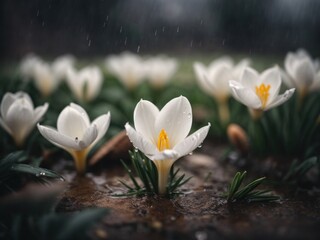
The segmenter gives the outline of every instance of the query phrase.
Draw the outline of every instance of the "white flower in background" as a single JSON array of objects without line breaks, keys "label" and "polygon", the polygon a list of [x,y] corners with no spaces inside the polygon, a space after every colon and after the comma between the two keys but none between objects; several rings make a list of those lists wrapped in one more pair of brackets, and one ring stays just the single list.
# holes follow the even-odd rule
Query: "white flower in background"
[{"label": "white flower in background", "polygon": [[126,52],[123,53],[119,55],[109,56],[106,61],[106,64],[107,70],[121,81],[123,85],[127,88],[131,90],[137,87],[145,78],[145,66],[142,60],[138,55]]},{"label": "white flower in background", "polygon": [[260,74],[255,70],[251,68],[246,68],[244,71],[240,81],[235,81],[233,80],[229,81],[230,87],[232,91],[234,98],[245,105],[250,109],[253,110],[253,117],[257,118],[261,115],[262,111],[265,111],[282,104],[290,98],[293,94],[295,90],[294,88],[288,90],[283,94],[279,95],[280,88],[281,84],[281,74],[277,66],[264,71]]},{"label": "white flower in background", "polygon": [[210,63],[208,67],[199,62],[195,62],[193,66],[195,71],[196,77],[201,88],[207,93],[215,98],[219,102],[224,101],[229,98],[230,94],[231,94],[229,86],[229,80],[240,80],[241,75],[243,71],[251,62],[247,59],[241,60],[238,64],[234,64],[231,58],[227,57],[222,57]]},{"label": "white flower in background", "polygon": [[223,57],[214,61],[207,67],[201,63],[195,62],[193,66],[199,85],[203,91],[215,98],[218,104],[220,120],[223,122],[228,122],[229,118],[229,110],[227,102],[229,98],[231,93],[229,85],[229,80],[239,80],[243,71],[251,62],[247,59],[241,60],[238,64],[234,64],[233,60],[228,57]]},{"label": "white flower in background", "polygon": [[47,97],[53,93],[56,89],[60,83],[60,81],[51,67],[48,63],[41,61],[42,62],[37,62],[34,67],[33,79],[36,87],[41,93],[44,97]]},{"label": "white flower in background", "polygon": [[71,55],[64,55],[55,59],[53,63],[52,64],[52,68],[57,78],[61,80],[62,79],[66,79],[68,71],[74,67],[75,62],[75,58]]},{"label": "white flower in background", "polygon": [[99,93],[101,89],[103,78],[102,74],[99,68],[94,66],[88,66],[77,72],[75,69],[69,69],[67,76],[67,82],[72,92],[79,101],[89,101],[94,99]]},{"label": "white flower in background", "polygon": [[24,141],[36,124],[42,117],[48,109],[48,103],[46,103],[42,106],[35,108],[32,101],[30,97],[27,93],[21,92],[14,93],[6,93],[3,98],[1,104],[1,111],[0,124],[13,138],[18,146],[23,145]]},{"label": "white flower in background", "polygon": [[85,110],[80,106],[76,104],[72,103],[69,106],[65,107],[58,117],[57,124],[57,130],[51,127],[38,124],[38,128],[43,137],[58,147],[62,148],[68,152],[73,156],[78,174],[82,174],[85,172],[87,155],[91,149],[105,134],[109,126],[110,122],[110,113],[105,114],[98,117],[91,124],[87,114]]},{"label": "white flower in background", "polygon": [[34,55],[28,55],[22,62],[20,68],[20,72],[23,78],[23,79],[27,80],[32,79],[36,87],[41,93],[45,98],[55,91],[61,81],[66,78],[67,71],[73,67],[75,61],[73,57],[69,55],[62,56],[57,58],[52,64],[44,61],[38,57]]},{"label": "white flower in background", "polygon": [[26,81],[32,79],[34,75],[34,68],[37,63],[42,61],[39,57],[33,54],[29,54],[21,61],[20,68],[20,73],[24,81],[25,79]]},{"label": "white flower in background", "polygon": [[190,153],[198,147],[204,140],[209,130],[210,124],[200,129],[191,135],[187,137],[190,131],[192,123],[192,111],[191,106],[187,98],[181,96],[171,100],[163,107],[161,111],[152,103],[142,99],[137,105],[134,111],[134,123],[135,129],[131,127],[128,123],[125,126],[128,136],[134,147],[138,149],[154,162],[158,171],[159,194],[165,194],[168,181],[168,175],[173,164],[177,159]]},{"label": "white flower in background", "polygon": [[318,60],[313,60],[305,50],[301,49],[295,53],[289,52],[286,56],[284,64],[288,77],[284,79],[286,83],[289,87],[295,87],[301,96],[304,97],[308,92],[320,89],[320,64]]},{"label": "white flower in background", "polygon": [[178,65],[176,60],[171,58],[168,58],[164,56],[160,56],[156,57],[152,57],[145,61],[146,71],[146,77],[154,88],[162,88],[172,77],[175,73]]}]

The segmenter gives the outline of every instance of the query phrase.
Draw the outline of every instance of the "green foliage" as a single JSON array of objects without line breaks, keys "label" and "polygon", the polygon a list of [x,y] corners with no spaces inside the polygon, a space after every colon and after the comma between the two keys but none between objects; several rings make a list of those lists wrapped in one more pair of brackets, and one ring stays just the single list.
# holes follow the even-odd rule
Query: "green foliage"
[{"label": "green foliage", "polygon": [[264,182],[266,178],[264,177],[255,180],[249,183],[243,187],[241,189],[241,186],[245,177],[247,173],[246,171],[242,172],[237,172],[234,177],[229,186],[228,191],[226,194],[227,200],[229,202],[244,201],[251,202],[274,201],[279,199],[279,197],[271,194],[272,193],[268,190],[255,190],[258,186]]},{"label": "green foliage", "polygon": [[12,153],[11,153],[4,157],[0,161],[0,194],[3,194],[7,192],[12,192],[17,187],[17,183],[22,180],[23,176],[33,176],[38,181],[43,182],[47,182],[47,179],[59,179],[63,180],[62,176],[50,170],[43,168],[39,167],[42,158],[34,158],[28,163],[29,158],[25,152],[21,151],[17,151]]},{"label": "green foliage", "polygon": [[320,150],[320,125],[318,121],[320,114],[320,105],[318,104],[320,100],[320,93],[313,93],[306,96],[302,103],[298,97],[299,96],[293,96],[288,102],[281,106],[264,113],[260,121],[252,122],[249,129],[249,135],[252,145],[252,151],[256,154],[262,156],[275,155],[279,155],[291,157],[295,157],[302,159],[316,155]]},{"label": "green foliage", "polygon": [[[129,191],[125,194],[116,196],[134,196],[151,195],[158,194],[158,174],[157,169],[155,165],[152,161],[145,157],[140,152],[136,151],[129,151],[131,159],[131,163],[133,167],[135,173],[141,183],[140,185],[135,177],[132,170],[125,162],[121,160],[122,163],[125,168],[133,186],[130,186],[126,183],[120,180],[120,183],[124,185]],[[177,194],[179,194],[178,188],[187,183],[192,177],[187,178],[184,173],[178,177],[179,170],[172,167],[170,171],[170,177],[169,182],[167,188],[167,195],[170,196]]]},{"label": "green foliage", "polygon": [[11,239],[15,240],[30,239],[40,240],[43,239],[56,240],[79,239],[92,239],[92,228],[108,213],[108,209],[100,208],[85,209],[79,212],[67,213],[58,213],[54,211],[58,196],[64,189],[65,185],[53,185],[47,186],[40,185],[27,188],[22,191],[7,197],[0,206],[0,239]]},{"label": "green foliage", "polygon": [[320,167],[320,161],[319,157],[313,157],[309,158],[300,163],[299,162],[297,159],[294,161],[292,163],[287,173],[282,180],[292,182],[296,182],[305,176],[306,173],[312,168],[316,166]]}]

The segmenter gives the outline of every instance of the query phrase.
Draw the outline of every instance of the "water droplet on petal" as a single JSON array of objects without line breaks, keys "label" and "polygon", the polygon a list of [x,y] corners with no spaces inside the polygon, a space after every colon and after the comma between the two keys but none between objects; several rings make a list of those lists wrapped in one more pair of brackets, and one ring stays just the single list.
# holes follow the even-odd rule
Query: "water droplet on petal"
[{"label": "water droplet on petal", "polygon": [[187,155],[191,155],[189,156],[193,155],[193,152],[191,152]]},{"label": "water droplet on petal", "polygon": [[189,119],[193,116],[192,115],[191,113],[187,113],[189,114],[187,115]]}]

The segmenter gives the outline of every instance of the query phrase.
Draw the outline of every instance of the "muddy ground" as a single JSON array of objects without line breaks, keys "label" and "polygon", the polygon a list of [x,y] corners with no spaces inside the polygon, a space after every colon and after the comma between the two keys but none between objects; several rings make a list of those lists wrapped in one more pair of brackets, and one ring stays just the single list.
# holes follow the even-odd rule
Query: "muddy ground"
[{"label": "muddy ground", "polygon": [[119,184],[119,179],[129,182],[128,177],[125,173],[123,167],[113,159],[103,158],[103,163],[93,168],[83,177],[78,177],[72,172],[65,172],[64,176],[69,183],[69,187],[62,197],[57,209],[59,211],[73,211],[91,207],[102,207],[110,209],[109,214],[104,218],[103,223],[90,233],[93,239],[194,239],[198,240],[215,239],[320,239],[320,201],[319,192],[314,189],[307,191],[292,191],[285,187],[279,188],[271,187],[275,194],[281,195],[281,200],[269,203],[238,203],[228,204],[222,196],[236,170],[231,164],[218,160],[223,154],[224,148],[211,143],[196,151],[191,155],[179,160],[177,165],[188,176],[193,176],[189,183],[180,190],[185,193],[172,199],[168,199],[154,196],[136,197],[114,197],[115,194],[123,193],[127,190]]}]

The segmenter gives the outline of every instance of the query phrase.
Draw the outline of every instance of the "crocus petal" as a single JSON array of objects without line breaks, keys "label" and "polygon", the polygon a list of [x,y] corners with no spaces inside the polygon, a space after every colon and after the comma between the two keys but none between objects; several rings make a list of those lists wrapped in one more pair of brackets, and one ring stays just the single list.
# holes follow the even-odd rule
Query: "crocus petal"
[{"label": "crocus petal", "polygon": [[79,105],[74,103],[70,103],[70,107],[78,111],[82,116],[88,125],[90,124],[90,120],[88,115],[86,111]]},{"label": "crocus petal", "polygon": [[77,138],[81,139],[84,134],[85,130],[90,126],[90,122],[88,121],[88,117],[86,113],[80,106],[75,104],[71,104],[71,105],[64,108],[62,112],[60,114],[57,121],[57,126],[58,132],[59,132],[64,135],[68,136],[73,139]]},{"label": "crocus petal", "polygon": [[44,137],[49,141],[55,145],[68,151],[70,151],[70,149],[78,150],[82,150],[81,149],[76,139],[70,137],[62,134],[60,133],[56,130],[52,128],[47,126],[43,126],[39,124],[37,124],[37,126],[39,130],[43,137]]},{"label": "crocus petal", "polygon": [[46,103],[42,106],[37,107],[34,111],[34,123],[37,123],[42,117],[46,112],[48,108],[49,104],[47,103]]},{"label": "crocus petal", "polygon": [[267,106],[264,110],[267,110],[280,105],[290,99],[293,94],[295,90],[294,88],[286,91],[285,92],[285,93],[276,97],[273,102],[272,102],[268,105]]},{"label": "crocus petal", "polygon": [[100,90],[102,83],[102,74],[99,68],[95,67],[91,67],[90,70],[90,76],[87,81],[88,86],[87,91],[87,96],[88,100],[91,100],[96,97],[101,89]]},{"label": "crocus petal", "polygon": [[174,162],[175,161],[182,156],[175,150],[171,149],[167,149],[161,152],[157,151],[155,154],[148,156],[151,160],[156,161],[161,160],[161,161],[165,160],[169,160]]},{"label": "crocus petal", "polygon": [[29,128],[33,127],[33,110],[30,105],[27,104],[29,103],[23,104],[18,101],[20,100],[16,100],[10,107],[4,120],[9,128],[10,128],[14,136],[15,135],[26,135],[31,129]]},{"label": "crocus petal", "polygon": [[182,96],[175,98],[168,102],[163,108],[160,112],[156,120],[155,128],[158,135],[163,128],[168,135],[170,143],[171,148],[181,141],[187,136],[190,131],[192,123],[192,111],[190,103],[186,97]]},{"label": "crocus petal", "polygon": [[243,87],[248,88],[254,89],[254,87],[258,82],[259,77],[259,73],[255,70],[249,67],[246,67],[243,72],[240,82],[243,86]]},{"label": "crocus petal", "polygon": [[155,130],[155,126],[156,117],[158,116],[159,112],[158,108],[152,103],[148,101],[144,100],[141,100],[137,105],[135,108],[134,113],[134,123],[136,131],[153,143],[156,144],[157,139],[155,139],[157,135],[156,131]]},{"label": "crocus petal", "polygon": [[307,86],[307,87],[311,84],[312,84],[315,74],[315,70],[312,62],[311,59],[307,58],[306,58],[296,67],[295,72],[295,78],[297,86],[303,87]]},{"label": "crocus petal", "polygon": [[260,77],[260,81],[259,85],[261,84],[270,85],[269,96],[267,104],[271,102],[272,102],[273,98],[279,94],[279,92],[281,84],[281,77],[280,72],[277,66],[274,67],[269,69],[268,69],[263,72]]},{"label": "crocus petal", "polygon": [[6,131],[11,135],[13,134],[11,130],[7,125],[4,120],[0,117],[0,124],[4,129]]},{"label": "crocus petal", "polygon": [[251,88],[244,88],[241,84],[236,81],[229,81],[229,84],[232,90],[232,95],[239,101],[248,107],[254,109],[259,109],[262,105],[260,100],[257,95],[253,92]]},{"label": "crocus petal", "polygon": [[111,118],[110,112],[106,113],[108,114],[104,114],[96,118],[92,123],[92,125],[96,125],[98,132],[98,134],[95,140],[92,145],[94,145],[104,136],[108,129],[110,124]]},{"label": "crocus petal", "polygon": [[181,142],[176,145],[173,149],[175,151],[179,154],[180,157],[184,156],[190,153],[200,146],[206,137],[208,133],[210,126],[210,124],[206,125],[208,126],[203,127],[194,133],[189,136]]},{"label": "crocus petal", "polygon": [[201,88],[204,92],[210,95],[212,94],[210,87],[205,79],[206,78],[204,77],[209,78],[208,73],[206,67],[202,64],[198,62],[195,62],[193,66],[196,77]]},{"label": "crocus petal", "polygon": [[98,134],[97,126],[94,124],[87,128],[82,138],[79,142],[79,146],[81,149],[85,149],[86,148],[91,144],[93,143],[96,138],[97,138]]},{"label": "crocus petal", "polygon": [[15,95],[9,92],[7,93],[3,96],[3,98],[1,104],[1,113],[2,117],[6,117],[4,116],[6,115],[9,108],[16,99],[17,99]]},{"label": "crocus petal", "polygon": [[125,126],[127,134],[127,135],[135,148],[136,148],[143,152],[146,156],[150,157],[156,155],[156,154],[158,151],[155,145],[145,138],[140,134],[133,128],[127,123]]},{"label": "crocus petal", "polygon": [[294,68],[293,66],[296,59],[293,53],[288,53],[285,58],[284,65],[286,71],[290,76],[291,78],[295,78],[294,73]]}]

